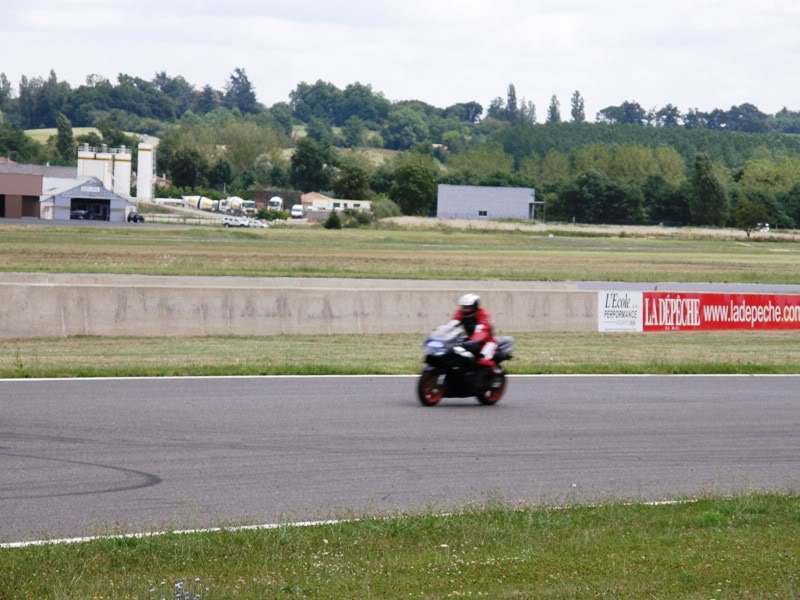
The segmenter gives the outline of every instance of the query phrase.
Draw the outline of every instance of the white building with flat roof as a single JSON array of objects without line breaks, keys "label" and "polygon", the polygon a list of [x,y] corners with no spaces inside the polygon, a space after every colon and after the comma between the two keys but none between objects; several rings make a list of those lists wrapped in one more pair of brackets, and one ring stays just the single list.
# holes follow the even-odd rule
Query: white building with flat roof
[{"label": "white building with flat roof", "polygon": [[544,203],[536,201],[534,188],[495,187],[483,186],[451,185],[442,184],[438,186],[436,217],[444,219],[537,219],[536,207]]}]

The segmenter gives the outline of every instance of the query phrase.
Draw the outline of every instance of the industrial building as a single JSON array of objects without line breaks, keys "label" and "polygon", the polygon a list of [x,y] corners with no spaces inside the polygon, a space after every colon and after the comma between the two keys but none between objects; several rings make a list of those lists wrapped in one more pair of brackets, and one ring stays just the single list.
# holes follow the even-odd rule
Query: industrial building
[{"label": "industrial building", "polygon": [[75,177],[76,169],[72,167],[53,167],[38,165],[17,164],[9,161],[0,163],[0,218],[40,218],[39,202],[43,191],[43,182],[45,177],[66,178]]},{"label": "industrial building", "polygon": [[95,177],[83,177],[74,179],[45,179],[43,193],[40,205],[41,218],[47,220],[68,220],[73,216],[83,219],[90,220],[108,221],[118,223],[125,222],[129,213],[135,209],[135,205],[126,198],[107,190],[99,179]]},{"label": "industrial building", "polygon": [[[0,218],[34,218],[64,220],[75,218],[116,222],[124,222],[135,206],[130,196],[132,172],[132,151],[123,146],[119,148],[110,148],[103,146],[95,148],[84,145],[78,148],[78,167],[57,167],[17,164],[12,162],[0,164]],[[153,197],[155,156],[155,150],[152,144],[143,142],[138,145],[137,200],[151,201]]]},{"label": "industrial building", "polygon": [[537,218],[536,207],[543,206],[543,202],[537,202],[535,198],[535,190],[530,188],[490,187],[481,186],[447,185],[443,184],[438,186],[437,201],[437,217],[444,219],[528,219],[532,220]]}]

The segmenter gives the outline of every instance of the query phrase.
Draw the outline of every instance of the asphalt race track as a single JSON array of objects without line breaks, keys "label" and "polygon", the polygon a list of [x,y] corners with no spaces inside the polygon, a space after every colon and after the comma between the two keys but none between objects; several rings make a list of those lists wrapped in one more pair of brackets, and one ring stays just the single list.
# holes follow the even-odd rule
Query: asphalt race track
[{"label": "asphalt race track", "polygon": [[473,400],[446,400],[436,408],[420,407],[414,396],[415,379],[407,377],[0,381],[0,542],[70,536],[324,518],[409,509],[445,510],[467,502],[501,498],[509,502],[560,503],[616,498],[656,500],[761,489],[799,491],[800,479],[800,376],[780,377],[514,377],[507,396],[495,407],[482,407]]}]

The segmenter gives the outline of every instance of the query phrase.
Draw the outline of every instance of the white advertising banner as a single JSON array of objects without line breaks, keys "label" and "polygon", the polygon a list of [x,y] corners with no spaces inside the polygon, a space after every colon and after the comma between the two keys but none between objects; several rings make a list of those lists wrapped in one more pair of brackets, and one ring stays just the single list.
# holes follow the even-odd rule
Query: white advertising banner
[{"label": "white advertising banner", "polygon": [[598,332],[643,332],[643,293],[628,291],[600,291],[598,295]]}]

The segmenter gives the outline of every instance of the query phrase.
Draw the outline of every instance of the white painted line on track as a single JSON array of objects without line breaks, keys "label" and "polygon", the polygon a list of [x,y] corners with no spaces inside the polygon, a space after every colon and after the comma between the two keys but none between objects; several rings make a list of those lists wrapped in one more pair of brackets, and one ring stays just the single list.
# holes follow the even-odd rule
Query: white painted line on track
[{"label": "white painted line on track", "polygon": [[[154,381],[227,380],[309,379],[363,379],[416,378],[420,374],[396,374],[392,375],[380,374],[356,374],[352,375],[247,375],[213,376],[136,376],[110,377],[20,378],[0,379],[0,384],[7,382],[53,382],[126,381]],[[800,377],[800,373],[793,374],[661,374],[508,374],[510,379],[547,378],[722,378],[793,378]]]},{"label": "white painted line on track", "polygon": [[[12,378],[5,379],[0,378],[0,383],[41,382],[139,381],[240,380],[291,379],[364,379],[415,378],[420,374],[388,374],[318,375],[242,375],[218,376],[150,376],[94,377]],[[800,373],[794,374],[626,374],[509,374],[508,377],[514,379],[541,378],[694,378],[787,378],[800,377]]]},{"label": "white painted line on track", "polygon": [[394,375],[378,374],[373,375],[365,374],[354,374],[352,375],[234,375],[226,376],[222,375],[204,376],[153,376],[91,377],[15,378],[4,379],[0,378],[0,384],[7,382],[44,382],[77,381],[83,382],[92,381],[176,381],[201,380],[205,381],[212,380],[248,380],[277,379],[344,379],[405,378],[418,377],[418,374],[398,374]]},{"label": "white painted line on track", "polygon": [[[109,535],[103,536],[92,536],[43,540],[0,543],[0,549],[16,549],[39,546],[77,544],[98,541],[130,539],[141,539],[171,535],[186,535],[208,533],[255,531],[273,530],[282,528],[301,527],[312,527],[328,525],[335,525],[359,522],[363,519],[353,519],[308,521],[279,524],[268,524],[194,529]],[[651,501],[636,503],[623,503],[627,506],[662,506],[688,504],[698,501],[693,499],[675,500]],[[555,507],[537,507],[542,510],[564,510],[576,506],[556,506]],[[436,516],[443,518],[454,516],[454,513],[443,513]],[[590,505],[579,505],[583,508],[599,507],[603,505],[589,504]],[[536,511],[537,506],[529,508]]]},{"label": "white painted line on track", "polygon": [[[420,374],[395,374],[391,375],[383,374],[354,374],[352,375],[242,375],[220,376],[142,376],[96,377],[10,378],[6,379],[0,378],[0,384],[8,382],[12,383],[29,382],[73,382],[110,381],[160,381],[221,380],[316,379],[363,379],[416,378]],[[513,379],[544,378],[787,378],[800,377],[800,373],[794,374],[623,374],[509,374],[508,377]]]},{"label": "white painted line on track", "polygon": [[0,549],[24,548],[35,546],[76,544],[104,540],[133,539],[139,539],[169,535],[185,535],[207,533],[234,532],[247,531],[269,530],[287,527],[310,527],[326,525],[334,525],[359,521],[355,520],[329,520],[298,522],[282,524],[267,524],[231,527],[227,528],[222,527],[138,533],[54,539],[5,543],[0,543]]}]

